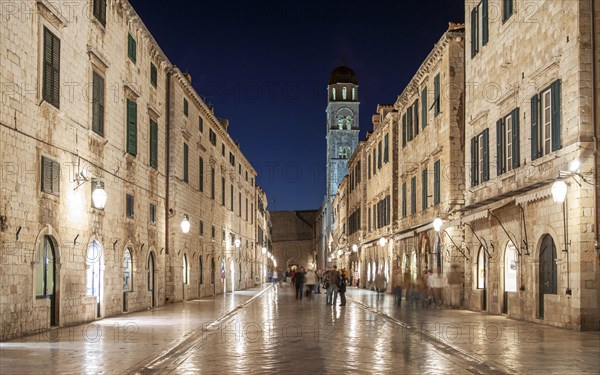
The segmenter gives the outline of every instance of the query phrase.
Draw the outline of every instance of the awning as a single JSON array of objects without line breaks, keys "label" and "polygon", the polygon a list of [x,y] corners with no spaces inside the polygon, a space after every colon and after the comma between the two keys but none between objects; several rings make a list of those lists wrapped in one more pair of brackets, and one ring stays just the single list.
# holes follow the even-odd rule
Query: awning
[{"label": "awning", "polygon": [[545,188],[525,195],[520,196],[516,198],[515,203],[517,205],[524,203],[527,203],[535,201],[541,199],[545,198],[551,195],[551,189],[549,189]]},{"label": "awning", "polygon": [[462,220],[463,222],[468,223],[478,220],[483,219],[488,217],[489,213],[490,212],[486,209],[463,217]]},{"label": "awning", "polygon": [[415,235],[415,231],[413,230],[408,232],[407,232],[394,237],[395,242],[396,241],[399,241],[404,239],[412,237]]}]

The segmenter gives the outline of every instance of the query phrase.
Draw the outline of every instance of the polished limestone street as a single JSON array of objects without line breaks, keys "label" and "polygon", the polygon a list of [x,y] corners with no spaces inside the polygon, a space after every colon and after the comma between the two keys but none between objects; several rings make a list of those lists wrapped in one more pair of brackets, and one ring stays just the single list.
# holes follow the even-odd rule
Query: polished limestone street
[{"label": "polished limestone street", "polygon": [[600,332],[577,332],[508,319],[504,317],[461,310],[423,308],[421,304],[405,301],[397,308],[391,295],[349,288],[347,306],[326,306],[325,294],[317,294],[311,299],[296,301],[291,287],[268,285],[248,291],[242,291],[216,297],[171,304],[149,311],[101,320],[87,325],[62,328],[0,344],[0,374],[27,374],[56,373],[70,374],[125,373],[172,374],[291,373],[316,371],[320,373],[409,374],[453,374],[528,373],[596,374],[600,364]]}]

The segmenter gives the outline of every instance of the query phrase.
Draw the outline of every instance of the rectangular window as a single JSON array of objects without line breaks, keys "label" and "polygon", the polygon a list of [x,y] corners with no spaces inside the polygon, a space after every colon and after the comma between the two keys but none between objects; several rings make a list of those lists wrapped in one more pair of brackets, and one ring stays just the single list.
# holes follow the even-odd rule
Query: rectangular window
[{"label": "rectangular window", "polygon": [[384,137],[384,163],[388,163],[389,161],[389,135],[387,132]]},{"label": "rectangular window", "polygon": [[150,81],[152,86],[156,88],[157,86],[157,70],[156,66],[152,63],[150,65]]},{"label": "rectangular window", "polygon": [[211,235],[212,239],[215,239],[216,237],[216,229],[214,225],[212,225],[211,231]]},{"label": "rectangular window", "polygon": [[[229,154],[229,161],[231,165],[231,166],[235,166],[235,157],[233,153],[231,151]],[[240,168],[240,174],[241,172],[241,166]]]},{"label": "rectangular window", "polygon": [[105,100],[105,82],[103,77],[94,71],[93,73],[92,92],[92,130],[99,135],[103,136],[104,132],[104,122]]},{"label": "rectangular window", "polygon": [[128,34],[128,56],[130,60],[134,63],[136,63],[136,41],[131,34]]},{"label": "rectangular window", "polygon": [[427,103],[427,87],[422,88],[421,97],[421,106],[422,128],[424,129],[427,125],[427,116],[428,112]]},{"label": "rectangular window", "polygon": [[406,117],[407,121],[406,123],[407,133],[407,142],[410,142],[414,137],[413,118],[413,107],[409,106],[406,112]]},{"label": "rectangular window", "polygon": [[513,12],[514,0],[503,0],[503,22],[505,22],[512,16]]},{"label": "rectangular window", "polygon": [[41,191],[47,193],[59,196],[60,191],[60,164],[55,161],[45,157],[42,157],[41,180]]},{"label": "rectangular window", "polygon": [[250,212],[251,224],[254,224],[254,203],[251,203],[251,210]]},{"label": "rectangular window", "polygon": [[202,220],[200,222],[199,230],[200,236],[203,236],[204,234],[204,224]]},{"label": "rectangular window", "polygon": [[241,192],[238,192],[238,213],[241,218],[242,215],[242,201]]},{"label": "rectangular window", "polygon": [[402,186],[402,217],[406,217],[407,215],[407,187],[406,183],[403,183]]},{"label": "rectangular window", "polygon": [[407,142],[407,116],[405,111],[402,116],[402,146],[403,148],[406,146]]},{"label": "rectangular window", "polygon": [[557,80],[539,94],[531,98],[531,139],[532,161],[540,157],[562,148],[561,139],[561,81]]},{"label": "rectangular window", "polygon": [[416,177],[412,177],[411,182],[411,215],[415,215],[416,213]]},{"label": "rectangular window", "polygon": [[211,144],[216,147],[217,141],[217,137],[215,132],[211,129],[209,129],[209,139]]},{"label": "rectangular window", "polygon": [[488,0],[482,0],[471,10],[471,57],[476,56],[480,49],[487,44],[488,38]]},{"label": "rectangular window", "polygon": [[44,26],[44,45],[43,68],[43,88],[42,92],[43,100],[51,104],[57,108],[60,108],[60,46],[61,42],[59,38],[51,32]]},{"label": "rectangular window", "polygon": [[378,153],[377,163],[378,169],[381,169],[382,167],[382,143],[380,140],[378,143],[377,153]]},{"label": "rectangular window", "polygon": [[434,198],[433,196],[434,201],[434,205],[436,205],[440,203],[441,183],[441,177],[440,162],[438,159],[434,164]]},{"label": "rectangular window", "polygon": [[211,199],[214,200],[215,198],[215,168],[213,167],[211,167]]},{"label": "rectangular window", "polygon": [[221,205],[224,206],[225,206],[225,177],[222,177],[221,182]]},{"label": "rectangular window", "polygon": [[93,14],[96,19],[104,26],[106,25],[106,0],[93,0]]},{"label": "rectangular window", "polygon": [[224,158],[225,156],[225,152],[226,154],[225,147],[224,143],[223,142],[222,144],[221,153]]},{"label": "rectangular window", "polygon": [[425,169],[422,172],[422,209],[423,211],[427,209],[428,207],[428,171],[429,170]]},{"label": "rectangular window", "polygon": [[156,224],[156,207],[154,204],[150,204],[150,223],[152,224]]},{"label": "rectangular window", "polygon": [[368,230],[370,233],[371,229],[371,209],[369,206],[368,211]]},{"label": "rectangular window", "polygon": [[497,176],[516,168],[518,168],[520,164],[519,135],[519,108],[516,108],[508,115],[497,121]]},{"label": "rectangular window", "polygon": [[189,182],[189,150],[188,145],[184,142],[183,149],[183,181],[187,183]]},{"label": "rectangular window", "polygon": [[234,190],[233,183],[230,187],[230,209],[233,213],[234,207]]},{"label": "rectangular window", "polygon": [[199,157],[199,191],[202,192],[204,191],[204,162],[202,157]]},{"label": "rectangular window", "polygon": [[371,177],[371,156],[369,153],[368,158],[368,167],[367,165],[368,173],[368,179],[372,178]]},{"label": "rectangular window", "polygon": [[245,221],[248,221],[248,199],[246,196],[245,201]]},{"label": "rectangular window", "polygon": [[471,139],[471,186],[475,186],[481,183],[489,180],[489,130],[485,129],[482,133]]},{"label": "rectangular window", "polygon": [[415,136],[419,134],[419,112],[418,99],[413,103],[412,107],[413,109],[412,111],[413,115],[414,135]]},{"label": "rectangular window", "polygon": [[129,194],[126,194],[126,217],[129,218],[134,218],[134,196]]},{"label": "rectangular window", "polygon": [[434,110],[434,117],[438,116],[441,110],[441,102],[440,104],[441,98],[440,77],[438,73],[434,78],[434,104],[433,102]]},{"label": "rectangular window", "polygon": [[372,156],[373,164],[373,177],[376,173],[377,171],[376,162],[376,158],[377,152],[374,148],[373,153],[373,158]]},{"label": "rectangular window", "polygon": [[150,166],[156,170],[158,166],[158,125],[156,121],[150,119],[150,137],[149,152],[149,156]]},{"label": "rectangular window", "polygon": [[189,105],[188,100],[184,98],[183,105],[183,112],[186,117],[188,117],[189,113]]},{"label": "rectangular window", "polygon": [[198,116],[198,128],[200,133],[203,133],[203,118],[200,116]]},{"label": "rectangular window", "polygon": [[127,100],[127,152],[131,155],[136,156],[137,152],[137,103],[128,99]]}]

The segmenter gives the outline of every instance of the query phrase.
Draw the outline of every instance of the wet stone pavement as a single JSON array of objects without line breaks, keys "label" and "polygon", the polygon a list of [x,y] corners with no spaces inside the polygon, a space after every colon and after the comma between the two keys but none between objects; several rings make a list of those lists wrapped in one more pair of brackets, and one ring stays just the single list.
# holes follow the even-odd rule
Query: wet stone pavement
[{"label": "wet stone pavement", "polygon": [[295,301],[294,293],[290,287],[276,286],[169,305],[149,311],[99,321],[85,325],[60,329],[0,344],[0,374],[35,374],[50,373],[73,374],[114,374],[129,373],[152,374],[264,374],[279,373],[396,374],[502,374],[506,373],[547,374],[597,374],[600,367],[600,332],[576,332],[508,319],[504,317],[459,310],[432,310],[406,302],[398,309],[394,304],[393,297],[364,290],[349,289],[347,306],[325,306],[325,294],[314,295],[312,300]]}]

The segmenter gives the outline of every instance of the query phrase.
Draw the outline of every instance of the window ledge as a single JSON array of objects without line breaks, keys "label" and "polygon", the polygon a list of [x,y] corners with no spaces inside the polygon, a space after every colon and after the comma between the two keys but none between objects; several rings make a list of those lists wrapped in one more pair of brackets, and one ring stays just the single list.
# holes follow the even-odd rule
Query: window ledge
[{"label": "window ledge", "polygon": [[61,12],[48,0],[37,0],[37,5],[38,9],[43,16],[56,26],[60,26],[63,27],[67,26],[68,22],[67,18],[63,16]]}]

